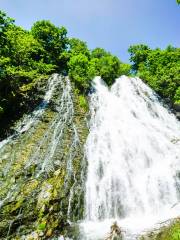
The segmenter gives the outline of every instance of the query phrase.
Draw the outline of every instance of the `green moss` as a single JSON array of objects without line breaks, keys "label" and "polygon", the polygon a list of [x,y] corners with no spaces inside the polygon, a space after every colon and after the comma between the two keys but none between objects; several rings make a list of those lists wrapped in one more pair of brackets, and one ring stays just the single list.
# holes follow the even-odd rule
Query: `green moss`
[{"label": "green moss", "polygon": [[88,103],[85,96],[81,95],[79,95],[79,103],[80,107],[84,109],[86,111],[88,111]]},{"label": "green moss", "polygon": [[[24,133],[11,144],[7,146],[3,155],[3,160],[0,169],[3,169],[6,164],[13,155],[13,160],[6,177],[2,176],[4,182],[0,191],[0,195],[3,199],[11,189],[16,189],[12,192],[12,196],[2,208],[2,215],[0,215],[0,221],[5,220],[0,229],[4,236],[6,236],[10,222],[15,219],[20,212],[23,218],[12,226],[9,239],[15,239],[20,236],[25,235],[29,240],[34,235],[29,233],[44,234],[43,237],[53,236],[54,232],[62,233],[67,223],[67,216],[70,193],[73,186],[73,192],[71,207],[71,220],[80,220],[83,216],[83,211],[84,201],[81,176],[83,168],[83,156],[84,158],[83,148],[88,132],[86,124],[86,117],[88,110],[86,96],[81,96],[74,94],[73,99],[74,108],[73,125],[65,126],[60,144],[58,145],[52,160],[54,163],[57,162],[50,171],[44,172],[37,177],[38,173],[41,172],[41,166],[45,156],[48,144],[54,129],[50,128],[51,125],[56,116],[57,112],[51,109],[56,103],[56,95],[52,101],[52,105],[46,110],[41,119],[39,119],[38,124],[29,131]],[[74,127],[76,128],[79,139],[78,143],[74,145]],[[31,163],[29,161],[38,148],[39,154]],[[72,157],[72,173],[69,169],[68,162],[71,155]],[[72,87],[73,91],[74,92],[74,87]],[[76,177],[76,183],[74,180]]]},{"label": "green moss", "polygon": [[46,222],[43,222],[38,225],[38,230],[44,231],[46,228]]},{"label": "green moss", "polygon": [[162,227],[158,230],[154,231],[156,232],[151,232],[141,237],[140,236],[140,240],[180,240],[180,219],[175,219],[170,225]]},{"label": "green moss", "polygon": [[32,191],[38,187],[38,181],[34,179],[35,180],[30,181],[26,184],[24,185],[23,190],[23,195],[26,196],[28,196],[31,192],[32,194]]}]

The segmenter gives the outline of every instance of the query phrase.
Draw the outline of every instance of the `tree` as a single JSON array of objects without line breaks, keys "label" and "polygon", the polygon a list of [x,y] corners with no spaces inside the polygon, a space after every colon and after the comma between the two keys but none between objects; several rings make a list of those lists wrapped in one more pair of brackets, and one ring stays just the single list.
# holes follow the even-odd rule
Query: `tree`
[{"label": "tree", "polygon": [[74,38],[68,39],[67,34],[67,30],[63,27],[57,27],[49,21],[44,20],[35,22],[30,31],[25,30],[21,27],[16,26],[13,19],[9,18],[4,12],[0,11],[0,119],[8,119],[15,118],[15,116],[24,111],[35,104],[34,95],[35,97],[38,90],[37,86],[43,77],[45,79],[52,73],[57,72],[66,75],[68,74],[72,82],[75,86],[77,92],[81,94],[81,105],[85,106],[84,95],[87,94],[91,86],[91,80],[97,75],[101,76],[108,85],[111,85],[117,77],[123,74],[129,74],[129,64],[124,64],[115,56],[101,48],[96,48],[91,51],[88,48],[86,43],[78,39]]},{"label": "tree", "polygon": [[[9,24],[6,29],[3,33],[3,37],[4,41],[1,47],[0,64],[0,102],[1,112],[0,117],[3,118],[3,114],[7,119],[12,117],[10,115],[16,115],[16,112],[20,112],[21,106],[25,106],[26,101],[25,97],[29,100],[35,88],[36,83],[42,76],[46,77],[46,74],[51,74],[55,67],[51,64],[44,63],[43,58],[44,54],[44,50],[42,46],[33,36],[29,31],[26,31],[20,27],[19,27],[14,24]],[[24,102],[24,104],[21,103]]]},{"label": "tree", "polygon": [[91,58],[98,58],[99,59],[105,56],[107,56],[111,53],[106,52],[103,48],[95,48],[93,51],[92,49]]},{"label": "tree", "polygon": [[74,56],[80,54],[82,54],[89,58],[90,58],[90,51],[89,51],[86,43],[76,38],[71,38],[69,41],[70,48],[69,50],[70,56]]},{"label": "tree", "polygon": [[132,71],[133,69],[136,73],[141,63],[145,63],[150,50],[150,49],[147,45],[141,44],[140,45],[136,45],[132,46],[129,47],[128,51],[130,54],[130,60],[133,64],[132,67]]},{"label": "tree", "polygon": [[[6,39],[6,43],[4,53],[2,59],[6,59],[6,63],[8,58],[8,66],[4,67],[3,69],[6,74],[6,78],[13,82],[9,84],[14,88],[19,88],[24,82],[28,83],[28,82],[33,80],[41,74],[45,74],[51,72],[54,68],[54,66],[49,64],[48,66],[43,61],[44,50],[40,43],[36,40],[30,32],[26,31],[19,27],[13,25],[8,28],[5,34]],[[5,62],[1,61],[1,67]]]},{"label": "tree", "polygon": [[121,70],[120,72],[121,67],[121,63],[119,59],[108,52],[101,48],[97,48],[92,51],[90,64],[89,71],[90,76],[94,75],[93,74],[93,73],[102,77],[103,80],[109,85],[111,85],[115,80],[115,79],[121,75]]},{"label": "tree", "polygon": [[87,44],[84,42],[80,40],[75,38],[71,38],[69,41],[68,60],[67,66],[68,68],[68,74],[71,79],[75,84],[76,89],[82,93],[80,94],[87,92],[90,86],[90,79],[88,75],[88,69],[90,57],[90,52],[87,47]]},{"label": "tree", "polygon": [[112,55],[108,55],[103,57],[99,60],[100,69],[99,73],[102,78],[109,86],[112,85],[116,78],[119,77],[120,62],[118,58]]},{"label": "tree", "polygon": [[63,70],[64,66],[64,59],[65,55],[64,53],[66,50],[68,46],[67,30],[63,27],[59,28],[60,27],[57,27],[49,21],[41,20],[43,21],[38,21],[32,26],[31,31],[32,34],[37,41],[41,44],[44,50],[44,62],[56,65],[57,69],[59,70]]},{"label": "tree", "polygon": [[4,12],[0,10],[0,54],[2,54],[4,49],[3,47],[5,43],[6,39],[4,35],[9,26],[13,25],[14,23],[14,19],[11,18],[6,15],[6,13],[4,13]]},{"label": "tree", "polygon": [[121,62],[120,66],[118,74],[119,72],[119,76],[124,75],[128,76],[129,74],[130,76],[131,66],[130,64],[122,63]]},{"label": "tree", "polygon": [[76,88],[80,90],[82,92],[80,93],[87,91],[87,90],[89,87],[90,83],[88,75],[88,61],[89,63],[87,56],[81,53],[77,54],[79,55],[75,55],[71,57],[68,63],[69,72],[69,76],[75,84]]},{"label": "tree", "polygon": [[0,32],[3,32],[4,30],[5,29],[10,25],[14,23],[14,19],[11,18],[6,15],[6,13],[0,10]]},{"label": "tree", "polygon": [[180,100],[179,95],[179,91],[178,89],[180,85],[180,49],[175,47],[169,46],[164,50],[159,49],[159,48],[152,50],[145,45],[134,45],[136,46],[131,46],[129,50],[130,54],[130,59],[133,63],[132,68],[138,75],[156,91],[159,95],[172,104]]}]

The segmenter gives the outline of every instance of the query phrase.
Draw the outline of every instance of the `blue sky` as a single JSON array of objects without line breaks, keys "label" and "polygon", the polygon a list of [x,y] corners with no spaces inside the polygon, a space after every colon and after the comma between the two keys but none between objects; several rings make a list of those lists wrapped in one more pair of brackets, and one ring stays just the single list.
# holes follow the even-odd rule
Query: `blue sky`
[{"label": "blue sky", "polygon": [[129,45],[141,43],[145,43],[154,48],[156,47],[165,48],[169,43],[179,48],[180,44],[180,6],[176,5],[176,0],[31,0],[27,1],[23,0],[0,0],[0,9],[5,11],[10,16],[16,19],[16,24],[22,26],[28,30],[36,20],[45,19],[51,20],[55,24],[59,26],[64,25],[68,30],[68,35],[72,37],[76,37],[87,42],[90,49],[97,47],[102,47],[116,55],[123,61],[128,61],[129,56],[127,52]]}]

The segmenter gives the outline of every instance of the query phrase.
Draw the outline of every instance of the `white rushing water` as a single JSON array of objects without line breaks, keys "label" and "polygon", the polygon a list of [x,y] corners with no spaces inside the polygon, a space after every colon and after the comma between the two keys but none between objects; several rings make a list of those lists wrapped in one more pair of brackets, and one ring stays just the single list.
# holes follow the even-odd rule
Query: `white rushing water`
[{"label": "white rushing water", "polygon": [[109,230],[111,225],[115,219],[125,232],[123,237],[130,240],[136,239],[136,235],[144,230],[152,227],[156,224],[160,222],[176,216],[180,211],[178,191],[179,185],[178,175],[180,168],[180,148],[178,145],[180,137],[180,126],[178,121],[159,101],[153,91],[138,78],[129,78],[122,75],[113,85],[109,90],[100,78],[96,77],[94,81],[95,91],[91,96],[90,104],[91,112],[90,132],[86,144],[86,154],[88,162],[88,166],[86,188],[86,220],[81,224],[83,235],[82,239],[104,239]]},{"label": "white rushing water", "polygon": [[[74,108],[73,104],[72,95],[72,91],[70,81],[67,76],[64,81],[61,76],[57,75],[58,77],[56,84],[60,92],[60,86],[62,93],[57,96],[56,103],[56,115],[52,121],[48,129],[36,148],[28,163],[29,167],[32,163],[36,163],[39,161],[41,164],[41,169],[38,173],[37,176],[46,170],[46,171],[53,170],[53,160],[55,153],[58,149],[61,150],[65,128],[69,125],[69,126],[73,125],[73,141],[72,145],[76,145],[78,141],[78,137],[76,131],[76,127],[73,123]],[[68,174],[72,173],[72,161],[73,157],[70,155],[72,154],[71,149],[74,151],[74,146],[69,149],[69,156],[67,166]],[[44,146],[48,140],[48,144],[45,150],[46,151],[42,151],[42,147]],[[57,159],[56,164],[60,166],[60,161],[59,164]]]}]

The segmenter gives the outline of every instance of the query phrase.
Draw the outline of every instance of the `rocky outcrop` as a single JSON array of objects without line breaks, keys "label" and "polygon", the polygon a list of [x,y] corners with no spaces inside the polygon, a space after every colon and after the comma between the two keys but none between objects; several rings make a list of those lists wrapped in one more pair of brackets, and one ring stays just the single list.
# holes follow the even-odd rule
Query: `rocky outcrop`
[{"label": "rocky outcrop", "polygon": [[47,96],[32,114],[26,116],[15,126],[16,133],[7,139],[0,143],[0,239],[50,239],[54,236],[58,236],[62,234],[69,220],[74,221],[83,218],[84,192],[84,183],[86,164],[83,147],[85,141],[88,133],[88,129],[86,123],[87,109],[83,108],[79,102],[79,97],[67,78],[53,75],[49,81],[49,89],[46,89]]},{"label": "rocky outcrop", "polygon": [[122,231],[118,225],[117,226],[117,222],[114,222],[112,226],[111,225],[111,230],[108,236],[105,240],[122,240],[123,238]]},{"label": "rocky outcrop", "polygon": [[176,117],[180,120],[180,104],[175,104],[174,107]]}]

